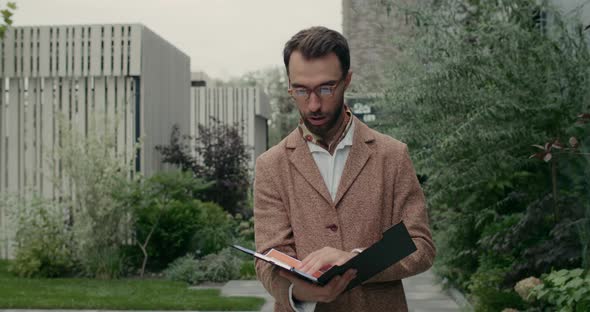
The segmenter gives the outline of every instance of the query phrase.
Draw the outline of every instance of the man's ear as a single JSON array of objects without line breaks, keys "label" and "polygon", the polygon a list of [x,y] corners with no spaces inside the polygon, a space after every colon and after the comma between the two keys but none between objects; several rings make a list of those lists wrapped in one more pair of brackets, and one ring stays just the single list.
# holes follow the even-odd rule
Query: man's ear
[{"label": "man's ear", "polygon": [[347,74],[344,83],[345,81],[344,85],[344,89],[345,91],[348,87],[351,81],[352,77],[352,72],[350,69]]}]

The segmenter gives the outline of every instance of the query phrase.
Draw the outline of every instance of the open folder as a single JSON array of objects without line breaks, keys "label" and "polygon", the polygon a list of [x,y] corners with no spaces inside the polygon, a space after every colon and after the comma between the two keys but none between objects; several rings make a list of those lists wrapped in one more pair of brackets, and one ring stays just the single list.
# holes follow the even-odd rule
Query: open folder
[{"label": "open folder", "polygon": [[349,284],[347,289],[351,289],[367,280],[416,251],[417,249],[404,223],[400,222],[384,232],[382,238],[359,254],[340,266],[334,265],[324,271],[319,271],[312,274],[308,274],[297,269],[300,267],[300,261],[281,252],[273,249],[264,254],[259,253],[237,245],[233,245],[233,247],[257,258],[289,271],[310,282],[321,285],[325,285],[335,276],[344,274],[347,270],[352,268],[357,270],[356,277]]}]

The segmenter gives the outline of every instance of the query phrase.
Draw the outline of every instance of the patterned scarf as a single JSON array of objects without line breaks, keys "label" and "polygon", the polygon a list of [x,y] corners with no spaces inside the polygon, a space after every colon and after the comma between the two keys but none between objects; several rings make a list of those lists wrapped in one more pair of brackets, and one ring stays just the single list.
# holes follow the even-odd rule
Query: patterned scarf
[{"label": "patterned scarf", "polygon": [[[298,126],[300,133],[305,141],[315,144],[321,147],[329,150],[330,146],[320,137],[310,131],[306,126],[301,117]],[[352,117],[352,113],[348,106],[344,104],[345,120],[346,126],[344,130],[338,139],[334,141],[333,146],[337,146],[342,140],[346,135],[352,123],[353,118]]]}]

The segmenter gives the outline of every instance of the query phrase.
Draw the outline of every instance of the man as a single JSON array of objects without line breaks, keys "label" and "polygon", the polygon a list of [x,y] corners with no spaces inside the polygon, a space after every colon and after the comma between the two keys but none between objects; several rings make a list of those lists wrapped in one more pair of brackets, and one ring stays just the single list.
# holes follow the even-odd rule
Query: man
[{"label": "man", "polygon": [[290,86],[289,91],[301,115],[299,126],[282,141],[257,159],[254,192],[255,239],[257,252],[264,253],[273,248],[302,260],[302,270],[310,274],[327,265],[340,265],[380,239],[385,230],[403,220],[418,249],[413,254],[350,291],[344,292],[347,285],[356,275],[352,269],[322,287],[309,283],[262,261],[256,261],[257,276],[276,301],[274,311],[408,311],[401,279],[428,270],[436,254],[429,229],[424,197],[418,182],[405,144],[372,130],[352,115],[344,101],[344,93],[351,81],[350,58],[347,41],[341,34],[323,27],[314,27],[298,32],[284,46],[284,59]]}]

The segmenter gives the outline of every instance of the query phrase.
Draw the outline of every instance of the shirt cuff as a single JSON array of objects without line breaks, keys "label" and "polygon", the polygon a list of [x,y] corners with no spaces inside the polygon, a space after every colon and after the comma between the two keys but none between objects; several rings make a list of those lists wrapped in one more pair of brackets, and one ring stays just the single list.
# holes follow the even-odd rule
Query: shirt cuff
[{"label": "shirt cuff", "polygon": [[294,299],[292,293],[293,285],[292,283],[289,287],[289,301],[292,308],[297,312],[311,312],[315,311],[315,308],[317,303],[315,302],[309,302],[299,301],[295,304]]}]

